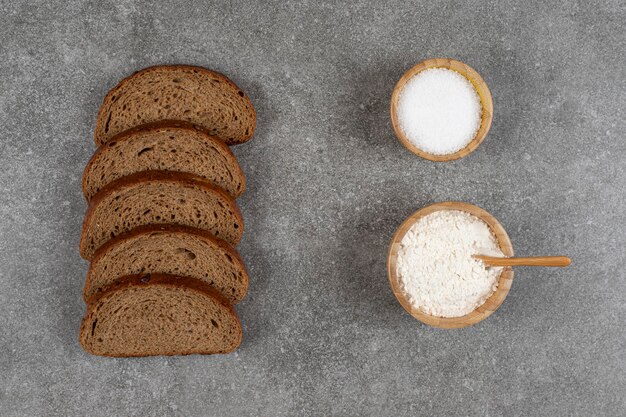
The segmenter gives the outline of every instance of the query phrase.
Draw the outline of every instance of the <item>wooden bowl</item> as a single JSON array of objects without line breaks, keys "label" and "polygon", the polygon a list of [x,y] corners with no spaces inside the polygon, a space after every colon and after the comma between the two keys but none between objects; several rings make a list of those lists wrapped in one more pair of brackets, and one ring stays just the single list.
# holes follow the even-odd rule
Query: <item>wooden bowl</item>
[{"label": "wooden bowl", "polygon": [[389,282],[393,292],[399,302],[405,310],[418,320],[428,325],[445,329],[466,327],[477,323],[485,319],[498,309],[506,297],[512,284],[513,276],[513,270],[509,267],[504,267],[498,279],[498,286],[495,292],[481,305],[467,315],[448,318],[429,315],[412,305],[402,289],[397,272],[397,258],[402,240],[408,230],[421,218],[431,213],[441,210],[457,210],[466,212],[478,217],[488,224],[496,239],[502,252],[509,257],[513,256],[513,250],[511,242],[505,230],[495,218],[483,209],[467,203],[459,202],[443,202],[430,205],[419,210],[406,219],[397,230],[392,239],[387,260]]},{"label": "wooden bowl", "polygon": [[[391,119],[394,131],[397,137],[406,148],[415,154],[425,159],[437,162],[444,162],[459,159],[466,156],[476,149],[484,140],[491,126],[493,114],[493,102],[490,90],[485,82],[482,78],[474,69],[460,61],[446,58],[435,58],[426,60],[419,63],[406,72],[400,79],[393,90],[391,101]],[[465,77],[471,82],[478,94],[482,105],[482,114],[481,125],[475,136],[465,147],[454,153],[450,154],[437,155],[426,152],[418,148],[407,138],[398,121],[397,106],[400,95],[408,81],[414,76],[420,72],[432,68],[444,68],[456,71]]]}]

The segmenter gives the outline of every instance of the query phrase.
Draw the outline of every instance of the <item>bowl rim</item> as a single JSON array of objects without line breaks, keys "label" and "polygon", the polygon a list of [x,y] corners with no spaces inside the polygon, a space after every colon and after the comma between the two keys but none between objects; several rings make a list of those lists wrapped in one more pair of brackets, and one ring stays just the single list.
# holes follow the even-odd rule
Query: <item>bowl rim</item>
[{"label": "bowl rim", "polygon": [[[462,158],[473,152],[484,141],[492,123],[493,115],[493,99],[487,84],[477,71],[463,62],[449,58],[432,58],[420,62],[405,72],[396,84],[392,93],[390,107],[391,122],[397,139],[411,152],[425,159],[436,162],[446,162]],[[397,105],[400,95],[408,81],[419,72],[434,68],[444,68],[452,70],[462,75],[471,82],[479,96],[482,109],[481,124],[473,139],[463,148],[454,153],[438,155],[427,152],[414,145],[405,134],[399,123],[397,112]]]},{"label": "bowl rim", "polygon": [[485,221],[494,235],[503,253],[509,257],[514,256],[513,248],[509,237],[502,225],[489,213],[485,210],[472,204],[458,201],[447,201],[428,205],[418,210],[408,217],[398,228],[394,234],[389,247],[387,261],[387,273],[390,286],[397,300],[406,311],[422,323],[435,327],[446,329],[467,327],[475,324],[485,319],[498,309],[508,294],[512,284],[514,274],[511,267],[504,267],[498,279],[498,288],[486,300],[483,304],[479,306],[473,311],[463,316],[455,317],[439,317],[428,314],[413,306],[409,301],[401,287],[397,273],[396,261],[401,242],[407,231],[421,218],[436,211],[447,210],[454,210],[463,211],[476,216]]}]

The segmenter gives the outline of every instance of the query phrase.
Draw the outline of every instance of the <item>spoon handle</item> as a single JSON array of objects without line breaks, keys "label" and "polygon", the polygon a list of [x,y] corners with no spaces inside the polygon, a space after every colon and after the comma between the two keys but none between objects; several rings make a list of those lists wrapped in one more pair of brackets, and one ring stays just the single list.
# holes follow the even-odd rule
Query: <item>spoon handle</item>
[{"label": "spoon handle", "polygon": [[494,257],[479,255],[475,255],[474,258],[481,260],[489,266],[538,266],[561,267],[565,267],[571,264],[571,260],[569,257],[561,256],[555,256],[508,258]]}]

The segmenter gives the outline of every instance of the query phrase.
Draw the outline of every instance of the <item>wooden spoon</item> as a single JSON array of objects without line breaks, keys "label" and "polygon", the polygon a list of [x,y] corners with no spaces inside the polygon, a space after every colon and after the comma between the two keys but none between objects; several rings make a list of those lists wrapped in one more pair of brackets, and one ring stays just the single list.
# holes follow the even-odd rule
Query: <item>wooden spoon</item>
[{"label": "wooden spoon", "polygon": [[519,257],[517,258],[513,257],[509,258],[495,257],[480,255],[474,255],[474,258],[481,260],[488,266],[535,266],[558,267],[565,267],[571,264],[571,260],[569,257],[561,256],[526,257]]}]

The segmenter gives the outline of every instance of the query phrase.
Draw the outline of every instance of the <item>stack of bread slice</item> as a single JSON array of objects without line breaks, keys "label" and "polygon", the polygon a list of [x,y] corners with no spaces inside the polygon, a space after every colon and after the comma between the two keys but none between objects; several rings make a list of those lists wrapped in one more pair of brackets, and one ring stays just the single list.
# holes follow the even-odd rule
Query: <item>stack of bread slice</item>
[{"label": "stack of bread slice", "polygon": [[199,67],[178,65],[151,67],[135,73],[122,81],[106,95],[97,118],[94,138],[98,148],[85,168],[82,185],[88,208],[84,220],[80,244],[80,256],[91,262],[84,289],[87,312],[81,326],[79,340],[84,349],[93,354],[107,356],[134,356],[225,353],[238,348],[242,337],[241,324],[232,306],[245,298],[248,286],[248,275],[244,264],[235,247],[242,237],[243,220],[235,199],[245,191],[245,177],[229,146],[252,139],[256,123],[255,111],[247,95],[225,76]]}]

